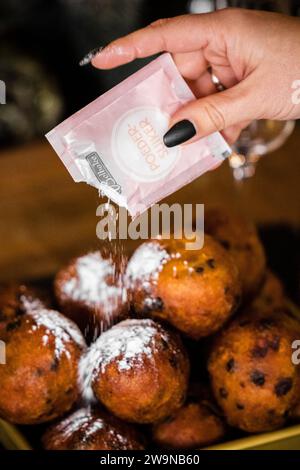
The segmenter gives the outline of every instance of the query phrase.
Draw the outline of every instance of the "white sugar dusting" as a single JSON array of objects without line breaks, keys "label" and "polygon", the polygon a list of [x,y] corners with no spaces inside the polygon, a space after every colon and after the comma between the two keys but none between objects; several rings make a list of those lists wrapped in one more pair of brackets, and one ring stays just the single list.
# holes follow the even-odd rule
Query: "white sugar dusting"
[{"label": "white sugar dusting", "polygon": [[63,292],[75,300],[82,300],[91,304],[95,304],[104,302],[113,297],[119,292],[120,288],[116,286],[107,285],[107,278],[111,276],[115,277],[115,269],[113,263],[109,260],[103,259],[99,252],[94,252],[78,258],[76,261],[75,267],[77,276],[75,276],[63,284]]},{"label": "white sugar dusting", "polygon": [[83,440],[87,440],[91,438],[90,437],[94,435],[98,432],[104,429],[105,429],[105,424],[102,418],[97,418],[90,422],[89,425],[86,427]]},{"label": "white sugar dusting", "polygon": [[73,435],[77,431],[81,428],[89,423],[91,418],[89,409],[79,409],[59,423],[56,427],[56,434],[60,439],[59,433],[61,433],[64,439],[67,439]]},{"label": "white sugar dusting", "polygon": [[[98,307],[105,316],[106,323],[110,324],[111,319],[121,303],[126,302],[127,296],[126,290],[122,285],[122,278],[116,279],[115,266],[111,260],[103,258],[100,252],[92,252],[78,258],[75,264],[75,275],[62,283],[62,290],[65,295],[71,298],[75,301],[81,301],[95,310],[96,317]],[[113,285],[109,284],[109,280],[113,280]]]},{"label": "white sugar dusting", "polygon": [[[79,383],[81,388],[84,401],[88,403],[93,403],[95,399],[91,386],[93,377],[99,373],[103,373],[110,363],[115,362],[119,371],[127,371],[133,368],[137,369],[138,367],[143,365],[145,358],[152,360],[155,349],[155,337],[158,331],[158,325],[149,319],[144,319],[138,320],[133,319],[123,321],[113,327],[109,330],[103,333],[91,347],[81,360],[79,366]],[[162,330],[159,335],[166,341],[168,341],[168,334]]]},{"label": "white sugar dusting", "polygon": [[32,331],[36,331],[40,327],[46,328],[45,334],[42,336],[43,345],[47,346],[50,334],[54,336],[55,352],[55,357],[59,359],[63,353],[70,360],[70,354],[66,346],[71,342],[75,342],[82,350],[85,346],[85,341],[78,327],[71,321],[54,310],[42,309],[34,310],[28,314],[34,319],[35,324],[31,328]]},{"label": "white sugar dusting", "polygon": [[51,440],[54,446],[60,445],[61,441],[65,442],[67,446],[69,440],[78,442],[78,435],[80,438],[80,444],[88,443],[92,437],[97,438],[97,434],[100,433],[99,438],[108,439],[108,443],[113,442],[121,449],[125,450],[131,448],[131,443],[126,434],[126,428],[123,434],[118,423],[114,423],[107,419],[95,410],[95,411],[89,407],[85,408],[81,408],[70,415],[54,427],[51,433]]},{"label": "white sugar dusting", "polygon": [[126,274],[128,283],[137,281],[142,282],[150,279],[155,279],[158,275],[163,265],[170,258],[167,252],[159,243],[153,242],[143,244],[135,251],[128,264]]},{"label": "white sugar dusting", "polygon": [[47,335],[43,335],[42,339],[44,347],[45,346],[48,344],[49,336]]},{"label": "white sugar dusting", "polygon": [[38,310],[45,307],[44,303],[39,299],[33,298],[29,295],[25,295],[23,293],[20,297],[20,301],[22,304],[25,311],[29,311]]}]

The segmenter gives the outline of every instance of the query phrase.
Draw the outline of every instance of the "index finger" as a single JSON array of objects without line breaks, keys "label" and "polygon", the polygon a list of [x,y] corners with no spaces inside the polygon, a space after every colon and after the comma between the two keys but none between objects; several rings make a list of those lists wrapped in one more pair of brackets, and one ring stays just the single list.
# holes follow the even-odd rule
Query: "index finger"
[{"label": "index finger", "polygon": [[110,69],[124,64],[138,58],[143,58],[164,51],[172,53],[181,52],[190,52],[205,47],[212,37],[212,16],[215,13],[202,14],[184,15],[166,19],[158,20],[144,28],[138,30],[114,41],[104,48],[92,60],[92,65],[101,69]]}]

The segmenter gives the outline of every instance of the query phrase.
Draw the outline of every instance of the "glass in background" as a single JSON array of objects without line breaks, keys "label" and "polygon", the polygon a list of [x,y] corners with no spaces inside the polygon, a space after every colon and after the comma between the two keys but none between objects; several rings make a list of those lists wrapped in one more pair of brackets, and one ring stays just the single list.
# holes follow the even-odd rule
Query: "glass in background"
[{"label": "glass in background", "polygon": [[[233,155],[229,158],[229,164],[232,169],[234,179],[240,182],[255,175],[256,166],[262,156],[279,148],[293,132],[295,125],[295,121],[255,120],[247,128],[243,130],[238,140],[233,147],[234,151]],[[291,7],[295,8],[297,2],[286,0],[271,0],[267,1],[251,0],[191,0],[189,4],[189,11],[192,13],[202,13],[228,7],[232,7],[263,10],[288,14],[291,12]]]}]

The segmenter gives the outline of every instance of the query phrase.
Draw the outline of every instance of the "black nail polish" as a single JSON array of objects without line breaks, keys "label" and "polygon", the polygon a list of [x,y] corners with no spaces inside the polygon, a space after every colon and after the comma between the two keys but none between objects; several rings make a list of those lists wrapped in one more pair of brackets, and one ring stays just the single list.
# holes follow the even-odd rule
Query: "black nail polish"
[{"label": "black nail polish", "polygon": [[79,65],[82,66],[89,64],[95,56],[99,54],[104,48],[106,46],[101,46],[99,47],[94,49],[90,51],[80,60]]},{"label": "black nail polish", "polygon": [[164,144],[168,147],[172,147],[180,144],[185,142],[190,139],[196,134],[196,130],[193,124],[188,120],[183,120],[178,122],[172,127],[167,131],[163,138]]}]

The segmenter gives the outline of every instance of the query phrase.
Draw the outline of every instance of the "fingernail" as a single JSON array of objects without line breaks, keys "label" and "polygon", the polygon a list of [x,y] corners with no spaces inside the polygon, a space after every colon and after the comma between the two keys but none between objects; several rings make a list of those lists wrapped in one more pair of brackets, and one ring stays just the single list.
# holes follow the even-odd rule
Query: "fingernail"
[{"label": "fingernail", "polygon": [[196,134],[196,130],[193,124],[188,120],[183,120],[178,122],[167,131],[163,138],[164,144],[168,147],[172,147],[180,144],[185,142],[190,139]]},{"label": "fingernail", "polygon": [[82,66],[89,64],[96,55],[97,55],[103,50],[105,46],[101,46],[99,47],[94,49],[89,52],[80,60],[79,65]]}]

